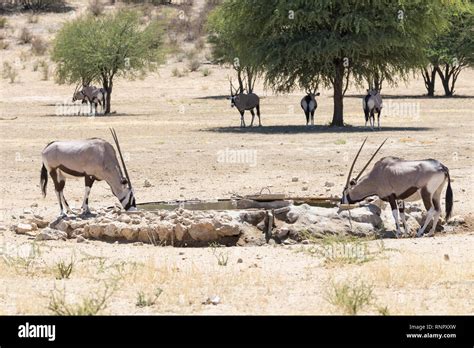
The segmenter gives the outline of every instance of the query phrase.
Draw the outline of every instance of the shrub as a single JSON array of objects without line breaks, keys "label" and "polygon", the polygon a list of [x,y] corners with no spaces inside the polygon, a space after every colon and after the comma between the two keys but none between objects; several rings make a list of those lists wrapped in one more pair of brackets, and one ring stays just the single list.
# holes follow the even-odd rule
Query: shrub
[{"label": "shrub", "polygon": [[188,64],[188,68],[191,72],[195,72],[196,71],[200,68],[201,64],[199,60],[195,59],[192,59]]},{"label": "shrub", "polygon": [[20,43],[25,44],[31,43],[32,39],[33,39],[33,35],[31,33],[28,29],[24,27],[21,31],[19,37]]},{"label": "shrub", "polygon": [[48,46],[48,45],[41,37],[35,36],[31,41],[32,46],[31,49],[34,55],[43,55],[46,53]]},{"label": "shrub", "polygon": [[0,39],[0,48],[1,50],[6,49],[9,47],[9,43],[4,40],[5,39]]},{"label": "shrub", "polygon": [[43,81],[47,81],[49,78],[49,74],[50,70],[49,69],[49,65],[47,61],[43,60],[39,63],[39,67],[41,72],[41,78]]},{"label": "shrub", "polygon": [[32,14],[28,16],[27,21],[27,22],[31,24],[34,24],[38,23],[39,19],[38,16]]},{"label": "shrub", "polygon": [[102,0],[93,0],[89,2],[88,11],[93,15],[97,17],[98,16],[102,15],[104,11],[104,6],[101,1]]},{"label": "shrub", "polygon": [[2,29],[6,27],[7,25],[7,18],[2,16],[1,18],[0,16],[0,28]]},{"label": "shrub", "polygon": [[205,77],[209,76],[211,74],[211,70],[207,69],[209,68],[205,68],[203,69],[202,70],[202,75]]},{"label": "shrub", "polygon": [[331,288],[327,294],[327,300],[332,304],[340,308],[344,312],[348,314],[355,315],[364,307],[372,303],[373,301],[373,286],[364,282],[361,280],[356,280],[357,281],[335,283],[331,282]]},{"label": "shrub", "polygon": [[14,83],[16,78],[18,75],[17,71],[12,66],[9,62],[4,62],[3,64],[2,77],[5,79],[9,79],[10,83]]}]

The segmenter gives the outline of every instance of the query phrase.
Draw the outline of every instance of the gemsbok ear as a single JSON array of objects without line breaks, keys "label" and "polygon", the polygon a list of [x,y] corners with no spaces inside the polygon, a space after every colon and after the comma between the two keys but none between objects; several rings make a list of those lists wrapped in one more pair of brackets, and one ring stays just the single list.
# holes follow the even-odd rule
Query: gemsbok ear
[{"label": "gemsbok ear", "polygon": [[320,96],[320,93],[319,92],[314,95],[316,96]]}]

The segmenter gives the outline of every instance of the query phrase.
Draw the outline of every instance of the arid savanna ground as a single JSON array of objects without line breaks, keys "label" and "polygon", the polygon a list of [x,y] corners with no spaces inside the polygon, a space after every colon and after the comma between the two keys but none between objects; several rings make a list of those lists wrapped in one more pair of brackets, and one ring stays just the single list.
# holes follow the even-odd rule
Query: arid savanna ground
[{"label": "arid savanna ground", "polygon": [[[349,126],[343,129],[326,127],[332,118],[332,92],[321,89],[315,127],[307,128],[299,103],[303,92],[277,96],[259,84],[257,91],[262,97],[262,127],[240,129],[238,112],[227,101],[229,69],[207,64],[203,53],[201,70],[173,77],[173,69],[186,69],[186,61],[170,56],[157,72],[133,81],[118,79],[115,83],[112,104],[113,115],[105,117],[68,116],[63,114],[61,104],[70,102],[74,87],[54,83],[54,67],[47,55],[38,57],[30,53],[30,45],[19,44],[17,38],[23,27],[49,41],[64,22],[85,10],[86,2],[71,1],[76,10],[61,14],[38,14],[36,23],[30,23],[28,14],[9,15],[7,27],[0,30],[10,46],[0,51],[1,62],[10,62],[18,74],[13,84],[6,78],[0,80],[0,224],[3,228],[0,232],[0,314],[54,314],[66,309],[72,313],[93,310],[95,305],[105,314],[349,314],[347,300],[354,289],[361,290],[369,304],[357,306],[357,313],[366,314],[474,314],[474,271],[473,164],[474,70],[466,70],[460,76],[454,98],[426,98],[422,78],[415,75],[409,83],[383,89],[385,108],[382,119],[382,130],[373,132],[365,128],[361,102],[362,88],[351,87],[345,100],[345,121]],[[50,218],[58,214],[59,209],[51,182],[46,199],[42,198],[39,185],[42,148],[52,140],[100,137],[111,140],[108,127],[115,128],[120,138],[137,198],[141,202],[177,199],[209,199],[256,193],[266,186],[273,192],[299,196],[340,195],[351,160],[364,137],[370,137],[358,166],[386,137],[390,138],[380,154],[416,159],[436,158],[450,168],[454,193],[454,214],[464,218],[465,224],[448,233],[437,234],[434,238],[340,242],[326,241],[324,245],[270,245],[259,247],[240,247],[178,248],[93,241],[78,243],[74,240],[33,242],[34,237],[14,234],[9,228],[27,209]],[[105,182],[94,184],[90,198],[91,207],[107,207],[117,202]],[[84,191],[83,180],[68,180],[64,194],[72,206],[80,208]],[[221,159],[226,151],[248,151],[249,159],[245,164]],[[73,266],[69,279],[58,279],[58,263],[69,263],[72,258]],[[335,257],[341,248],[348,248],[358,255]],[[43,59],[50,70],[46,80],[42,68],[34,69]],[[219,296],[218,305],[207,304],[206,299]],[[209,69],[210,75],[204,76],[202,69]]]}]

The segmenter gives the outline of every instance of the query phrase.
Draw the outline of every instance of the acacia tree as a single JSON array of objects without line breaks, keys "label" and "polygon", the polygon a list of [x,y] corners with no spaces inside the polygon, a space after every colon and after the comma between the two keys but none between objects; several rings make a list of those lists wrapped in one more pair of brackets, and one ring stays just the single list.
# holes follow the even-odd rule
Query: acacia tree
[{"label": "acacia tree", "polygon": [[367,69],[374,66],[385,73],[384,78],[391,79],[394,73],[404,75],[414,66],[421,63],[424,56],[423,51],[432,35],[442,29],[446,21],[442,11],[456,1],[440,0],[399,1],[385,0],[369,1],[347,0],[321,0],[317,1],[297,0],[288,1],[284,0],[260,1],[248,0],[226,0],[220,8],[223,24],[234,27],[236,41],[247,46],[247,50],[252,52],[251,61],[263,69],[266,83],[277,91],[287,92],[319,77],[322,84],[333,89],[334,104],[332,126],[343,126],[343,99],[351,75],[359,85],[367,78]]},{"label": "acacia tree", "polygon": [[437,73],[440,78],[446,96],[453,96],[456,82],[462,70],[468,66],[474,66],[474,40],[473,36],[474,28],[474,5],[468,2],[462,5],[464,6],[454,7],[449,12],[449,28],[441,33],[433,37],[430,44],[426,50],[427,63],[421,69],[421,70],[429,96],[433,96],[435,88],[435,80]]},{"label": "acacia tree", "polygon": [[81,17],[65,24],[56,37],[53,45],[52,58],[57,64],[57,80],[61,83],[80,83],[87,84],[94,81],[100,83],[107,92],[105,114],[110,113],[114,78],[121,75],[130,78],[144,75],[147,70],[154,69],[158,61],[162,58],[161,23],[155,21],[145,26],[140,24],[138,12],[122,10],[110,15],[97,18],[91,16]]},{"label": "acacia tree", "polygon": [[446,96],[452,96],[454,93],[455,84],[462,70],[468,66],[474,66],[474,4],[468,3],[466,7],[459,11],[455,11],[452,15],[450,21],[450,30],[444,33],[438,37],[433,48],[434,54],[438,62],[436,69],[441,80]]},{"label": "acacia tree", "polygon": [[226,14],[226,6],[219,6],[210,14],[207,24],[207,30],[209,33],[208,40],[212,45],[212,55],[215,62],[219,64],[229,64],[235,70],[240,91],[247,89],[248,93],[253,93],[256,80],[260,72],[260,65],[256,63],[252,56],[253,52],[248,42],[254,39],[252,36],[248,37],[243,36],[244,33],[239,31],[238,23],[229,21],[225,18]]}]

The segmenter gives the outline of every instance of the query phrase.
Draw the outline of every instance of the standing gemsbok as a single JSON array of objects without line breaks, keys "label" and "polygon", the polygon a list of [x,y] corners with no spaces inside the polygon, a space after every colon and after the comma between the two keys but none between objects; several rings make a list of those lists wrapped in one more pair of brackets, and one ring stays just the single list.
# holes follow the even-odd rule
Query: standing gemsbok
[{"label": "standing gemsbok", "polygon": [[231,107],[237,107],[240,113],[241,117],[241,123],[240,127],[246,127],[244,118],[244,114],[246,110],[250,110],[252,117],[251,126],[252,128],[255,116],[254,108],[256,109],[259,120],[259,126],[262,126],[261,122],[260,113],[260,98],[255,93],[244,94],[242,90],[238,90],[233,88],[232,82],[233,81],[229,80],[230,84],[230,88],[231,96],[229,99],[231,100]]},{"label": "standing gemsbok", "polygon": [[314,115],[317,108],[317,102],[315,98],[315,97],[320,95],[320,93],[316,93],[316,91],[312,91],[310,90],[306,92],[307,94],[301,101],[301,106],[304,111],[306,118],[306,124],[308,127],[310,120],[310,115],[311,117],[311,125],[314,125]]},{"label": "standing gemsbok", "polygon": [[363,108],[365,116],[365,125],[367,128],[367,122],[370,122],[370,126],[373,131],[375,124],[375,112],[377,112],[378,129],[381,130],[380,123],[380,117],[383,106],[382,98],[379,91],[374,89],[368,89],[366,95],[363,100]]},{"label": "standing gemsbok", "polygon": [[114,195],[118,198],[125,210],[129,211],[136,210],[136,202],[130,180],[120,147],[117,136],[114,130],[110,129],[121,160],[125,177],[120,166],[113,146],[106,141],[98,138],[94,138],[85,140],[67,141],[55,141],[47,145],[42,152],[42,164],[40,186],[45,197],[49,173],[53,181],[60,208],[61,215],[65,215],[64,208],[70,213],[72,212],[64,196],[63,191],[66,177],[85,177],[85,194],[82,207],[83,213],[89,213],[88,199],[91,188],[94,182],[104,180],[108,183]]},{"label": "standing gemsbok", "polygon": [[434,222],[428,236],[433,236],[441,213],[441,194],[446,181],[448,182],[445,199],[446,209],[446,222],[451,215],[453,206],[453,196],[449,171],[447,167],[438,161],[433,159],[408,161],[395,157],[385,157],[376,162],[372,170],[366,175],[361,177],[363,173],[386,141],[386,139],[380,146],[355,179],[351,179],[352,171],[360,153],[367,139],[366,137],[351,166],[342,198],[341,203],[346,204],[351,204],[359,202],[370,196],[376,196],[390,203],[397,230],[397,237],[401,236],[398,212],[400,213],[406,234],[410,234],[405,220],[404,207],[404,200],[418,200],[420,195],[425,207],[428,212],[424,223],[417,233],[417,237],[422,236],[431,220]]}]

